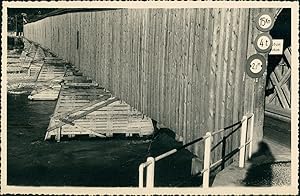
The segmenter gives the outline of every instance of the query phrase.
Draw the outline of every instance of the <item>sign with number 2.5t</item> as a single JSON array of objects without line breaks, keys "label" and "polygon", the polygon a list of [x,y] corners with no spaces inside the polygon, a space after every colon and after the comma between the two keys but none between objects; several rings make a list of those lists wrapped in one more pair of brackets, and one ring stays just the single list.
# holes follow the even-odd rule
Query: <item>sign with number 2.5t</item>
[{"label": "sign with number 2.5t", "polygon": [[259,54],[255,54],[251,56],[247,59],[246,67],[246,71],[247,75],[248,75],[253,78],[258,78],[262,76],[266,68],[266,62],[265,57]]}]

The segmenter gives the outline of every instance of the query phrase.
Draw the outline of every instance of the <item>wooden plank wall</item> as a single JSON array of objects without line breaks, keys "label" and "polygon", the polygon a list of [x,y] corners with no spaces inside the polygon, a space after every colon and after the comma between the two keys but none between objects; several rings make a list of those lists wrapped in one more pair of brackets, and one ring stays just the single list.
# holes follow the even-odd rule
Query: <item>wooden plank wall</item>
[{"label": "wooden plank wall", "polygon": [[[175,132],[185,143],[203,135],[207,132],[222,128],[240,120],[245,113],[250,112],[255,112],[255,141],[259,141],[262,137],[264,106],[265,75],[256,81],[245,74],[244,67],[247,57],[256,53],[252,43],[259,32],[255,27],[254,19],[262,9],[240,9],[197,8],[193,9],[124,9],[101,11],[70,13],[46,18],[36,22],[25,25],[25,37],[39,43],[44,47],[50,49],[79,68],[85,74],[110,90],[114,94],[129,104]],[[238,131],[226,139],[226,153],[239,146],[239,133]],[[217,145],[224,135],[218,135],[214,141],[213,161],[217,159],[223,154],[221,145]],[[188,148],[202,158],[203,148],[200,144]]]}]

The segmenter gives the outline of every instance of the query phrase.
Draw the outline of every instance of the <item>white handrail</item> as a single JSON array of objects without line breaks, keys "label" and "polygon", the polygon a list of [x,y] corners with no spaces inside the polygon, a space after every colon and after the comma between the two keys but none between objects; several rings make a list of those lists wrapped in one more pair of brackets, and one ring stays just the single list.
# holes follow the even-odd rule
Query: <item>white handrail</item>
[{"label": "white handrail", "polygon": [[247,116],[243,116],[242,123],[240,138],[240,144],[241,148],[239,154],[239,167],[242,168],[244,167],[245,159],[245,147],[247,132],[247,125],[248,121],[247,120]]},{"label": "white handrail", "polygon": [[203,188],[207,188],[209,187],[209,183],[210,167],[211,151],[212,136],[210,132],[207,132],[206,134],[207,138],[205,139],[205,143],[204,160],[204,165],[203,182]]},{"label": "white handrail", "polygon": [[[249,150],[248,157],[251,158],[252,152],[253,133],[254,125],[254,116],[253,112],[243,116],[242,120],[238,123],[242,123],[241,132],[239,151],[239,167],[244,167],[245,163],[245,157],[246,147],[249,143]],[[148,157],[146,162],[139,164],[139,188],[144,187],[144,168],[147,168],[146,173],[146,188],[154,188],[154,182],[155,162],[160,160],[168,156],[177,152],[177,149],[173,149],[169,151],[158,156],[154,158],[152,157]],[[207,132],[203,138],[205,142],[204,157],[204,167],[201,173],[203,176],[203,188],[208,188],[209,186],[210,169],[219,163],[223,160],[223,158],[212,164],[210,164],[211,158],[211,146],[213,138],[213,135],[225,131],[225,128],[219,130],[215,132]],[[248,123],[248,119],[250,119],[249,122],[250,128],[249,133],[249,140],[246,141],[247,137]]]},{"label": "white handrail", "polygon": [[249,147],[248,158],[250,159],[252,155],[252,150],[253,148],[252,143],[253,139],[254,123],[255,118],[254,120],[254,115],[255,114],[251,113],[252,115],[249,120],[250,122],[249,121],[250,126],[249,135],[249,141],[250,139]]},{"label": "white handrail", "polygon": [[150,163],[148,167],[147,168],[146,184],[146,187],[149,188],[153,188],[154,186],[154,177],[155,165],[155,161],[153,157],[148,157],[147,159],[147,163],[149,161]]}]

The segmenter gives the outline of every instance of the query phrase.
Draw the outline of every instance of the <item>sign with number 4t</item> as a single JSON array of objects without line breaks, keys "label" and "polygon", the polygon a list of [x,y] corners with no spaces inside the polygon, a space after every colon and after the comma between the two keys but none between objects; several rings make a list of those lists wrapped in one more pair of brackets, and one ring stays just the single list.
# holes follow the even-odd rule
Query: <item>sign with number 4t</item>
[{"label": "sign with number 4t", "polygon": [[260,14],[259,14],[257,18],[256,19],[256,26],[260,31],[265,32],[269,31],[273,28],[274,24],[274,16],[270,13],[264,12]]},{"label": "sign with number 4t", "polygon": [[267,33],[263,33],[259,35],[258,35],[255,40],[254,43],[255,48],[258,52],[262,53],[266,53],[270,52],[271,49],[273,44],[272,41],[272,37]]},{"label": "sign with number 4t", "polygon": [[246,71],[247,75],[248,75],[253,78],[258,78],[262,76],[265,71],[266,67],[266,62],[265,57],[259,54],[255,54],[251,56],[247,59],[246,67]]}]

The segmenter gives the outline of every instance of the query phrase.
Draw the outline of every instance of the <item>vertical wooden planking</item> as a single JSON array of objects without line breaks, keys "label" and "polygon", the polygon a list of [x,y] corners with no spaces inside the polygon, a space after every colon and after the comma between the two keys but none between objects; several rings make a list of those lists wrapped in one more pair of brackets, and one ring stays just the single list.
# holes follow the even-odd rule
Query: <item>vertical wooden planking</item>
[{"label": "vertical wooden planking", "polygon": [[[99,38],[100,43],[99,44],[100,48],[98,54],[100,59],[98,60],[99,62],[99,67],[100,69],[98,74],[100,75],[98,77],[100,78],[99,81],[102,87],[103,86],[105,85],[104,79],[105,69],[105,65],[104,61],[105,57],[104,58],[105,50],[105,40],[104,42],[105,36],[104,22],[105,18],[105,12],[98,12],[97,16],[98,20],[97,22],[98,24],[98,30],[100,31]],[[100,21],[100,25],[99,23]]]},{"label": "vertical wooden planking", "polygon": [[153,72],[153,64],[152,60],[153,54],[155,52],[149,52],[153,50],[153,43],[154,35],[153,37],[154,30],[155,26],[154,28],[155,21],[154,14],[155,10],[154,9],[150,9],[149,14],[148,22],[149,20],[149,22],[147,30],[149,32],[148,34],[148,38],[147,53],[147,57],[148,77],[147,84],[148,82],[147,98],[149,106],[147,111],[148,111],[147,113],[152,116],[153,113],[152,108],[154,108],[150,106],[154,106],[152,94],[154,86],[153,83],[153,76],[152,78]]},{"label": "vertical wooden planking", "polygon": [[133,64],[133,83],[133,87],[135,90],[134,89],[132,96],[133,94],[132,101],[133,99],[132,106],[135,108],[137,108],[138,96],[138,81],[137,83],[138,77],[138,61],[137,63],[138,56],[138,52],[137,48],[138,44],[138,37],[136,36],[138,33],[138,13],[136,10],[134,13],[134,17],[133,28],[132,28],[135,33],[133,34],[135,35],[133,38],[133,58],[132,60]]},{"label": "vertical wooden planking", "polygon": [[70,36],[69,40],[70,44],[70,63],[74,65],[75,63],[75,58],[76,48],[77,40],[75,28],[76,24],[75,22],[74,13],[70,13]]},{"label": "vertical wooden planking", "polygon": [[143,63],[143,58],[144,50],[143,52],[144,43],[142,37],[144,33],[144,25],[143,27],[144,21],[144,15],[145,11],[144,10],[140,10],[139,17],[140,17],[139,22],[139,58],[138,62],[139,64],[139,100],[139,106],[138,110],[143,112],[144,107],[143,104],[144,103],[143,101],[144,85],[143,87],[144,81],[144,73],[145,75]]},{"label": "vertical wooden planking", "polygon": [[[183,104],[182,113],[183,117],[182,122],[183,128],[182,126],[183,138],[184,138],[183,142],[184,144],[189,141],[187,141],[188,134],[187,133],[187,124],[186,126],[187,118],[186,114],[187,108],[187,56],[188,44],[187,40],[189,39],[185,39],[183,40],[182,49],[183,67],[182,68],[182,77],[183,83],[182,87],[183,87],[182,91],[183,95],[182,100]],[[183,19],[183,31],[184,29],[183,36],[186,38],[188,36],[188,32],[187,28],[188,24],[188,13],[185,8],[184,10]]]},{"label": "vertical wooden planking", "polygon": [[119,77],[118,75],[119,81],[119,90],[118,95],[122,101],[123,99],[124,101],[123,94],[124,94],[122,86],[123,80],[123,66],[124,68],[123,59],[123,52],[125,48],[124,47],[124,9],[121,9],[119,14],[120,16],[120,28],[120,40],[119,45],[120,43],[119,64]]},{"label": "vertical wooden planking", "polygon": [[[180,43],[182,39],[182,29],[181,27],[182,13],[181,9],[176,12],[176,16],[174,20],[175,29],[176,29],[174,36],[174,54],[175,52],[174,59],[175,57],[174,66],[176,67],[175,80],[174,84],[175,86],[174,101],[175,99],[175,112],[174,121],[173,125],[175,128],[177,136],[178,137],[182,134],[180,134],[179,121],[179,116],[181,116],[180,112],[179,114],[180,100],[180,92],[179,94],[180,86],[179,70],[180,66],[181,50],[181,45]],[[175,138],[178,139],[180,139],[179,138]]]},{"label": "vertical wooden planking", "polygon": [[[232,31],[234,28],[236,18],[233,14],[233,12],[236,13],[235,9],[229,8],[231,9],[226,9],[226,17],[225,15],[226,20],[225,35],[224,56],[223,60],[224,72],[222,79],[224,84],[222,91],[222,98],[221,103],[222,101],[221,119],[225,119],[221,123],[220,128],[224,127],[232,124],[233,92],[233,78],[235,71],[235,66],[241,67],[240,66],[237,61],[236,65],[232,60],[232,56],[231,52],[233,51],[231,47],[231,43],[235,41],[235,37],[233,35]],[[231,138],[227,136],[234,130],[229,128],[222,136],[223,138],[221,154],[222,157],[226,156],[232,149],[231,142]]]},{"label": "vertical wooden planking", "polygon": [[[204,33],[203,35],[204,23],[204,9],[202,12],[200,9],[196,9],[195,12],[195,17],[196,15],[195,22],[195,41],[194,62],[194,74],[195,80],[194,78],[193,84],[194,90],[191,90],[195,93],[193,98],[194,116],[193,121],[194,119],[194,125],[193,129],[194,133],[194,138],[198,138],[202,136],[201,132],[202,132],[203,127],[201,127],[201,115],[204,115],[201,111],[201,105],[203,101],[203,95],[201,91],[202,86],[204,86],[204,82],[202,80],[202,73],[204,69],[202,68],[203,53],[201,52],[205,51],[202,48],[204,43],[203,42]],[[202,143],[198,143],[194,145],[193,146],[193,153],[199,156],[203,153],[201,146]]]},{"label": "vertical wooden planking", "polygon": [[169,111],[168,120],[168,127],[172,128],[175,111],[174,102],[174,89],[175,91],[174,78],[175,74],[174,72],[175,68],[174,63],[174,55],[176,55],[176,53],[174,51],[174,40],[175,30],[174,23],[176,19],[176,11],[174,10],[171,11],[170,20],[170,25],[169,44],[168,60],[169,72],[169,80],[168,84],[169,88],[169,96],[168,103],[169,101],[168,107]]},{"label": "vertical wooden planking", "polygon": [[[244,97],[245,101],[244,104],[243,113],[248,113],[252,111],[252,103],[254,100],[254,95],[253,97],[254,91],[254,79],[250,78],[246,73],[245,75],[245,83],[244,90],[245,92]],[[250,9],[249,19],[248,38],[247,54],[247,58],[253,54],[257,53],[256,52],[253,45],[255,37],[255,33],[256,29],[254,23],[254,18],[257,13],[258,15],[258,9]],[[255,136],[255,132],[254,130],[254,134]]]},{"label": "vertical wooden planking", "polygon": [[159,114],[159,123],[161,123],[161,125],[164,121],[165,115],[164,117],[165,111],[164,104],[166,100],[165,97],[165,71],[166,63],[165,59],[166,53],[166,46],[167,32],[168,34],[167,27],[168,13],[168,9],[163,9],[162,26],[162,36],[163,38],[161,42],[160,43],[160,53],[161,57],[160,66],[160,71],[159,78],[160,76],[160,80],[159,99],[160,97],[159,105],[159,109],[160,113]]},{"label": "vertical wooden planking", "polygon": [[110,43],[110,33],[109,18],[110,20],[109,14],[108,12],[104,12],[105,16],[104,17],[104,25],[103,27],[105,31],[104,32],[104,46],[103,44],[104,50],[104,71],[103,75],[104,81],[104,86],[105,88],[109,88],[109,73],[110,75],[109,67],[109,63],[110,55],[109,57]]},{"label": "vertical wooden planking", "polygon": [[177,139],[181,139],[184,138],[185,134],[184,129],[184,120],[183,116],[184,108],[184,69],[185,62],[184,55],[183,56],[185,47],[184,49],[185,38],[184,34],[185,30],[185,9],[183,8],[181,8],[179,12],[180,12],[179,27],[180,38],[179,47],[179,68],[178,77],[177,75],[179,82],[179,95],[178,106],[176,107],[179,107],[178,124],[178,134],[180,138]]},{"label": "vertical wooden planking", "polygon": [[130,35],[129,60],[129,73],[128,77],[130,78],[129,95],[129,104],[133,106],[134,101],[134,91],[135,93],[136,89],[134,89],[135,71],[134,58],[134,46],[135,34],[134,36],[135,31],[134,26],[135,28],[135,11],[131,11],[130,13],[131,13],[129,24],[130,24],[130,30],[129,37]]},{"label": "vertical wooden planking", "polygon": [[95,28],[95,12],[91,12],[89,15],[89,23],[90,27],[89,40],[89,47],[91,48],[90,59],[89,64],[90,62],[90,69],[89,71],[91,79],[94,80],[96,79],[96,72],[95,74],[96,66],[96,53],[97,45],[95,43],[97,30]]},{"label": "vertical wooden planking", "polygon": [[103,83],[102,81],[102,83],[103,87],[107,87],[107,74],[108,76],[107,67],[107,61],[108,57],[107,52],[108,47],[107,46],[107,39],[108,41],[107,34],[107,13],[105,10],[102,15],[102,22],[101,26],[102,30],[102,47],[101,64],[102,70],[103,70],[101,75]]},{"label": "vertical wooden planking", "polygon": [[133,89],[129,88],[132,86],[132,80],[131,73],[130,75],[132,64],[131,59],[132,43],[131,45],[132,39],[132,15],[133,11],[131,10],[129,10],[128,15],[128,21],[127,32],[128,30],[127,39],[128,39],[127,44],[127,57],[126,55],[127,61],[127,68],[126,72],[128,85],[127,86],[127,96],[128,104],[131,104],[131,90]]},{"label": "vertical wooden planking", "polygon": [[[213,131],[238,121],[245,113],[254,111],[257,116],[255,124],[255,140],[261,139],[263,116],[264,85],[265,75],[256,82],[246,75],[243,82],[244,68],[247,57],[255,53],[252,42],[258,33],[253,20],[261,10],[256,9],[199,9],[150,9],[140,10],[128,9],[70,13],[51,17],[26,25],[24,31],[26,36],[51,49],[54,53],[59,54],[79,68],[86,75],[95,80],[134,107],[176,132],[177,136],[183,136],[184,143],[203,135],[207,131]],[[225,154],[239,144],[238,137],[239,133],[237,132],[227,140]],[[225,152],[219,146],[212,155],[213,160],[219,159]],[[197,155],[202,156],[201,144],[190,148]],[[214,144],[221,140],[222,135],[215,137]],[[79,38],[79,47],[77,50],[77,30]]]},{"label": "vertical wooden planking", "polygon": [[116,81],[115,76],[115,59],[116,59],[114,55],[115,55],[116,46],[115,45],[115,25],[116,21],[115,10],[112,10],[109,15],[109,19],[110,39],[109,60],[108,65],[110,74],[109,75],[109,79],[108,77],[110,87],[108,87],[109,90],[110,88],[113,95],[114,96],[116,96],[115,91],[115,85]]},{"label": "vertical wooden planking", "polygon": [[[187,124],[188,140],[187,142],[192,141],[194,137],[193,134],[194,130],[193,129],[193,124],[192,117],[193,119],[192,104],[192,98],[193,94],[192,93],[192,86],[194,63],[194,48],[195,38],[194,33],[195,35],[194,29],[195,31],[195,18],[194,9],[189,9],[189,24],[188,33],[189,31],[188,38],[189,43],[188,52],[188,62],[187,67],[188,65],[187,72],[187,120]],[[192,147],[192,146],[188,147],[191,151]]]},{"label": "vertical wooden planking", "polygon": [[228,40],[225,39],[224,32],[225,27],[224,26],[226,21],[225,20],[226,9],[222,9],[221,8],[219,13],[221,18],[220,23],[221,24],[217,27],[217,31],[219,32],[217,39],[219,43],[218,50],[216,68],[216,86],[217,88],[215,89],[216,93],[215,100],[215,126],[214,124],[215,129],[219,129],[223,127],[222,124],[222,119],[224,119],[224,116],[221,116],[222,108],[222,100],[223,96],[222,92],[221,92],[224,87],[223,87],[226,82],[226,77],[224,81],[222,75],[223,76],[226,75],[227,71],[227,65],[225,64],[226,65],[223,64],[224,54],[224,48],[227,49],[224,45]]},{"label": "vertical wooden planking", "polygon": [[81,15],[78,13],[76,13],[76,22],[77,26],[78,38],[77,37],[78,41],[78,49],[76,46],[77,50],[76,58],[76,62],[75,66],[78,68],[80,68],[81,58],[82,54],[81,56],[81,48],[84,46],[82,46],[83,30],[82,30],[80,25],[81,23]]},{"label": "vertical wooden planking", "polygon": [[152,56],[153,61],[152,62],[153,72],[152,76],[153,80],[153,87],[154,87],[152,92],[153,106],[152,118],[156,120],[157,120],[158,112],[157,113],[158,107],[157,108],[158,103],[158,88],[159,83],[157,82],[158,80],[157,69],[159,65],[158,64],[159,60],[158,56],[158,52],[159,48],[158,49],[159,31],[159,23],[161,23],[160,20],[159,13],[160,13],[156,8],[154,14],[153,19],[154,17],[153,26],[153,58]]},{"label": "vertical wooden planking", "polygon": [[136,31],[135,42],[135,49],[136,53],[135,60],[135,67],[136,71],[135,76],[135,87],[136,91],[135,96],[135,104],[134,102],[135,109],[139,109],[140,107],[139,105],[140,101],[139,96],[140,98],[140,65],[139,61],[140,55],[140,36],[139,38],[140,32],[140,11],[138,11],[140,10],[136,11],[136,18],[135,27]]},{"label": "vertical wooden planking", "polygon": [[141,37],[143,37],[145,38],[141,40],[141,60],[142,78],[142,83],[141,102],[142,107],[141,111],[145,114],[147,110],[146,105],[146,100],[147,86],[146,82],[147,78],[146,67],[146,59],[147,35],[146,29],[147,21],[147,16],[148,12],[144,12],[142,18]]},{"label": "vertical wooden planking", "polygon": [[[219,33],[217,28],[219,24],[220,18],[219,9],[214,9],[211,14],[211,17],[214,18],[213,21],[214,24],[212,34],[212,41],[210,46],[211,48],[210,61],[209,59],[210,69],[208,73],[209,75],[209,81],[208,88],[209,86],[208,93],[209,96],[208,101],[208,117],[207,121],[208,125],[208,129],[210,132],[214,131],[215,106],[214,101],[215,103],[215,91],[216,87],[215,83],[216,75],[217,51],[219,42],[218,44],[217,40],[218,34]],[[214,154],[212,154],[212,160],[216,159],[215,158]]]},{"label": "vertical wooden planking", "polygon": [[121,54],[122,46],[121,48],[122,40],[122,19],[122,11],[124,10],[118,10],[117,19],[118,17],[118,31],[116,32],[117,34],[118,39],[117,42],[118,45],[116,46],[118,47],[117,56],[118,57],[117,62],[118,71],[117,78],[120,78],[116,81],[118,82],[117,86],[118,90],[117,95],[120,96],[121,94],[121,81],[122,83],[121,72],[122,67],[121,60]]},{"label": "vertical wooden planking", "polygon": [[169,41],[170,27],[169,28],[170,22],[169,23],[170,17],[170,10],[168,9],[166,9],[166,17],[165,22],[166,20],[165,33],[165,43],[164,61],[164,65],[162,69],[163,84],[162,87],[162,98],[163,100],[161,104],[162,109],[163,113],[162,115],[161,122],[163,122],[164,126],[167,126],[167,122],[168,104],[168,97],[169,91],[168,93],[169,88],[168,83],[168,75],[169,69],[168,71],[169,66],[168,61],[169,45]]},{"label": "vertical wooden planking", "polygon": [[[231,123],[237,122],[241,119],[244,114],[243,109],[243,102],[247,100],[243,99],[240,95],[243,94],[243,90],[245,85],[243,78],[245,73],[244,68],[246,60],[246,56],[247,42],[248,37],[247,33],[248,29],[248,21],[249,19],[247,14],[248,10],[246,9],[239,9],[235,11],[233,17],[237,19],[233,27],[234,31],[233,30],[231,45],[235,44],[237,42],[236,51],[235,53],[230,54],[232,63],[237,65],[235,66],[234,85],[233,87],[234,91],[233,98],[232,115],[232,119]],[[239,136],[240,134],[238,130],[229,141],[233,149],[239,147]],[[234,33],[234,32],[238,32],[238,34]],[[239,39],[240,41],[235,41]]]},{"label": "vertical wooden planking", "polygon": [[[221,91],[223,87],[223,83],[227,81],[222,80],[222,75],[227,75],[225,74],[227,70],[224,71],[223,68],[227,68],[224,66],[222,61],[224,57],[224,42],[226,41],[224,38],[224,31],[225,17],[226,9],[222,8],[224,9],[220,9],[218,13],[218,17],[220,17],[219,22],[219,24],[214,28],[217,28],[216,40],[218,43],[218,45],[216,49],[217,53],[216,60],[216,68],[215,75],[216,73],[215,83],[214,94],[215,92],[214,102],[215,106],[214,123],[213,128],[214,126],[214,130],[217,130],[223,127],[220,127],[222,119],[221,114],[222,96]],[[215,156],[215,161],[217,161],[221,155],[221,151],[222,147],[219,143],[221,139],[221,134],[217,134],[214,138],[214,142],[213,142],[215,146],[214,152]]]},{"label": "vertical wooden planking", "polygon": [[115,21],[113,20],[115,19],[114,14],[115,12],[113,11],[108,14],[107,24],[108,28],[108,48],[107,47],[108,54],[107,59],[108,57],[107,65],[108,73],[107,82],[108,80],[107,88],[110,89],[111,93],[114,95],[115,95],[114,88],[113,89],[115,77],[114,79],[113,77],[113,71],[115,66],[113,62],[113,49],[114,51],[113,45],[113,41],[114,37],[113,32],[113,25]]},{"label": "vertical wooden planking", "polygon": [[[210,68],[209,59],[209,55],[211,47],[210,48],[211,42],[211,36],[209,36],[212,31],[213,27],[213,20],[210,20],[210,14],[212,10],[213,9],[205,8],[203,12],[204,16],[203,35],[201,40],[203,43],[203,48],[205,48],[201,53],[202,58],[201,59],[200,70],[202,70],[201,79],[202,77],[203,84],[201,85],[201,89],[200,91],[202,96],[200,108],[201,115],[200,117],[200,121],[201,135],[205,134],[205,131],[211,131],[208,128],[207,118],[208,110],[208,89],[209,91],[208,85],[209,83],[208,72]],[[202,160],[203,160],[203,156],[202,154],[198,154]]]},{"label": "vertical wooden planking", "polygon": [[101,49],[101,34],[100,25],[99,27],[100,21],[99,23],[100,18],[98,13],[102,13],[100,12],[94,12],[94,22],[95,38],[94,42],[95,52],[95,79],[101,86],[101,77],[99,77],[99,75],[101,72],[101,64],[99,63],[100,59],[100,55],[99,52]]},{"label": "vertical wooden planking", "polygon": [[[239,71],[241,66],[240,62],[236,61],[236,56],[237,52],[242,49],[236,46],[239,32],[242,28],[239,28],[239,21],[244,19],[240,17],[240,9],[235,9],[233,10],[232,11],[232,17],[231,21],[232,23],[230,31],[228,36],[230,36],[230,41],[228,47],[228,64],[227,79],[228,83],[227,84],[227,88],[225,93],[227,94],[226,101],[226,109],[228,112],[225,117],[225,126],[227,126],[238,121],[238,119],[236,120],[232,120],[232,116],[233,116],[235,112],[234,109],[234,105],[232,105],[233,99],[236,99],[235,98],[232,93],[232,89],[235,93],[239,93],[239,89],[234,88],[235,84],[232,88],[232,79],[230,79],[234,76],[234,72],[238,73],[239,75],[238,69]],[[231,137],[227,137],[224,144],[226,148],[224,153],[227,154],[237,147],[236,145],[232,145],[232,141]],[[231,131],[232,131],[237,128],[236,127],[233,129],[229,129],[226,133],[226,135],[229,135]],[[231,136],[237,137],[237,132],[236,132]],[[238,80],[234,83],[240,83],[242,82]],[[232,161],[226,161],[229,163]],[[239,96],[238,94],[234,96]]]}]

